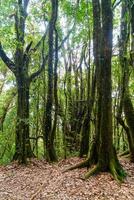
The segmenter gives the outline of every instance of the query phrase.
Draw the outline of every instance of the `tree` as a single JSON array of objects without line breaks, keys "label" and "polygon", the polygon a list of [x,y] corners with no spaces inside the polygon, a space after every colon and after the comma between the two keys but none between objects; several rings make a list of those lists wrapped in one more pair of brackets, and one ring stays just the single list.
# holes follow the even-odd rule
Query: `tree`
[{"label": "tree", "polygon": [[[122,2],[122,7],[121,24],[120,43],[120,62],[122,74],[122,78],[121,93],[120,105],[117,118],[118,120],[125,130],[127,135],[129,146],[131,161],[134,161],[134,127],[133,123],[134,117],[134,111],[133,104],[131,100],[129,89],[130,70],[133,65],[133,61],[131,59],[129,63],[129,56],[127,52],[128,42],[128,40],[131,35],[129,32],[130,28],[127,17],[127,14],[131,14],[130,15],[131,21],[131,33],[133,33],[133,22],[132,18],[133,14],[131,13],[132,9],[131,7],[130,12],[130,13],[129,12],[129,4],[125,1],[126,2]],[[124,110],[127,126],[121,117],[122,111],[123,108]],[[131,53],[133,48],[133,46],[132,48],[133,40],[132,38],[131,49]],[[130,59],[132,55],[130,53]]]},{"label": "tree", "polygon": [[[100,113],[100,126],[98,154],[98,158],[96,164],[96,166],[90,171],[85,174],[85,178],[89,178],[88,177],[101,171],[109,171],[113,176],[116,180],[118,180],[122,181],[125,175],[125,174],[117,158],[115,150],[113,146],[113,142],[112,136],[113,132],[112,127],[112,108],[111,87],[111,68],[112,46],[112,16],[111,1],[109,0],[106,1],[102,0],[101,2],[102,18],[101,37],[100,58],[100,66],[99,79],[101,84],[98,88],[98,93],[102,95],[100,105],[101,106]],[[90,158],[89,157],[86,161],[76,166],[75,165],[75,169],[77,167],[88,166]],[[73,169],[74,167],[73,167],[69,169]],[[98,4],[99,6],[99,1]]]},{"label": "tree", "polygon": [[[55,130],[53,130],[52,123],[52,115],[53,97],[53,73],[55,77],[55,88],[57,83],[57,64],[56,62],[55,65],[55,72],[53,72],[53,64],[54,58],[53,60],[54,48],[54,33],[56,29],[56,23],[58,11],[58,0],[51,0],[51,8],[52,6],[51,14],[51,18],[49,24],[49,39],[48,43],[49,47],[48,60],[48,85],[47,94],[46,111],[46,115],[44,123],[44,138],[46,139],[45,143],[46,141],[47,160],[51,161],[55,161],[57,160],[56,153],[54,148],[54,144]],[[54,109],[57,109],[57,89],[56,87],[55,89],[55,98],[56,108]],[[56,59],[57,57],[58,48],[57,45],[57,33],[56,35]],[[55,127],[57,125],[55,124],[54,124]],[[55,61],[57,62],[57,60]],[[56,115],[55,117],[57,117]],[[56,123],[56,121],[54,122]],[[56,114],[57,116],[57,113]]]},{"label": "tree", "polygon": [[30,53],[32,42],[29,43],[25,49],[24,50],[25,42],[25,24],[27,16],[27,9],[29,2],[29,0],[18,0],[16,11],[14,15],[15,21],[16,45],[16,50],[14,56],[14,62],[9,58],[3,49],[1,43],[0,44],[0,56],[9,69],[12,71],[16,78],[17,92],[17,113],[16,130],[15,153],[13,157],[13,159],[18,160],[22,163],[26,164],[27,160],[27,158],[33,157],[34,155],[31,149],[31,147],[29,137],[29,89],[31,81],[35,78],[40,74],[42,70],[40,69],[36,72],[32,74],[29,77],[28,72],[28,68],[30,60]]}]

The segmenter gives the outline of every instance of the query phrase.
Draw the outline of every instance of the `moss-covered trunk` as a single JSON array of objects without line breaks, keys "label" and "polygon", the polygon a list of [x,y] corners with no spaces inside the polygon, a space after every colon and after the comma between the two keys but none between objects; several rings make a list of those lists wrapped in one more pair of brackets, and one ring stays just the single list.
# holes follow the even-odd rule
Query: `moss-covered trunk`
[{"label": "moss-covered trunk", "polygon": [[26,163],[26,159],[34,156],[32,151],[31,148],[29,137],[29,80],[27,79],[22,75],[17,78],[17,87],[18,91],[17,104],[17,115],[16,130],[15,149],[15,153],[13,159],[18,160],[22,163]]},{"label": "moss-covered trunk", "polygon": [[[111,92],[112,88],[111,79],[111,68],[112,46],[112,17],[111,0],[102,0],[101,3],[102,18],[101,37],[101,44],[100,49],[99,64],[100,68],[98,71],[98,75],[97,77],[100,82],[100,86],[98,82],[97,82],[99,86],[97,88],[99,96],[98,107],[98,124],[99,122],[98,127],[101,129],[97,131],[96,138],[100,140],[99,141],[95,140],[95,145],[98,144],[97,152],[98,154],[97,158],[94,162],[96,162],[96,166],[85,174],[85,178],[87,178],[92,175],[100,172],[107,171],[111,173],[116,180],[123,180],[125,174],[117,158],[115,150],[113,146],[113,140],[112,117],[112,101]],[[89,157],[86,161],[71,168],[72,169],[79,167],[87,166],[95,163],[93,163],[93,158],[89,156]],[[99,1],[97,1],[97,7],[96,4],[96,0],[93,0],[93,5],[96,6],[95,13],[96,14],[99,8]],[[93,151],[95,151],[95,148],[92,148]]]},{"label": "moss-covered trunk", "polygon": [[[121,69],[122,75],[121,73],[122,78],[121,85],[121,94],[120,105],[118,109],[118,115],[117,119],[120,124],[122,125],[126,132],[128,140],[131,159],[133,162],[134,160],[134,122],[133,124],[134,118],[134,110],[132,102],[130,97],[129,88],[129,83],[130,69],[128,57],[129,57],[127,54],[128,38],[129,28],[130,30],[130,25],[126,16],[127,16],[129,13],[132,18],[131,19],[131,23],[132,33],[133,31],[133,24],[132,19],[133,14],[131,14],[131,10],[129,11],[128,7],[126,2],[122,2],[121,20],[120,37],[120,61]],[[125,117],[127,125],[126,126],[124,121],[123,121],[121,117],[122,113],[122,109],[124,109]],[[133,47],[130,48],[133,49]],[[133,39],[132,42],[133,44]]]},{"label": "moss-covered trunk", "polygon": [[134,110],[132,102],[129,95],[127,94],[125,94],[124,101],[124,111],[127,124],[129,129],[128,132],[128,140],[129,144],[130,152],[131,161],[134,162]]},{"label": "moss-covered trunk", "polygon": [[[56,127],[53,127],[52,126],[52,114],[53,98],[53,87],[54,89],[53,83],[54,73],[53,66],[54,58],[53,60],[54,48],[54,34],[57,17],[58,1],[56,0],[51,0],[52,11],[51,12],[51,18],[49,24],[49,42],[48,40],[49,45],[48,62],[48,86],[46,107],[45,126],[45,133],[44,137],[46,145],[47,160],[50,161],[55,161],[57,160],[56,153],[54,145],[55,131]],[[57,102],[57,94],[55,95],[56,99],[55,99]],[[57,122],[57,116],[54,117],[56,117],[55,119]],[[57,80],[56,80],[56,84],[57,84]],[[56,89],[55,92],[57,93]],[[57,79],[57,77],[55,77],[56,79]],[[54,125],[56,126],[56,124]]]}]

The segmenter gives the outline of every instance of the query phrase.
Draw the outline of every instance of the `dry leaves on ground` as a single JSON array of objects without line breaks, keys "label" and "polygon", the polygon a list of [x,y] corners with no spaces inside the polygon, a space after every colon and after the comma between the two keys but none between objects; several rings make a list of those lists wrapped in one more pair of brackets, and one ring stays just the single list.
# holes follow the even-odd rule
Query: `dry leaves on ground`
[{"label": "dry leaves on ground", "polygon": [[78,169],[64,173],[63,174],[63,170],[69,166],[81,161],[79,158],[71,158],[66,160],[62,160],[58,163],[54,164],[49,164],[45,161],[33,160],[31,162],[27,167],[21,166],[15,163],[12,164],[5,167],[1,166],[0,169],[0,200],[127,200],[134,200],[134,165],[127,160],[121,161],[128,174],[127,178],[124,183],[120,184],[115,181],[110,174],[106,173],[102,173],[96,176],[92,176],[92,177],[85,181],[80,178],[85,173],[87,169]]}]

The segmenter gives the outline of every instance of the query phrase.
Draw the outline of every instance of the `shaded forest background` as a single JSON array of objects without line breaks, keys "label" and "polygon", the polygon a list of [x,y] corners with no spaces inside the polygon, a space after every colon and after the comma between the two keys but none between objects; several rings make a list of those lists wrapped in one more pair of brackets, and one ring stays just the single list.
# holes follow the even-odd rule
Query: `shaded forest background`
[{"label": "shaded forest background", "polygon": [[40,1],[36,0],[6,0],[8,1],[1,0],[0,5],[0,71],[0,164],[7,164],[13,160],[17,160],[21,163],[26,164],[31,157],[44,158],[48,161],[56,161],[61,158],[65,158],[73,156],[87,157],[85,161],[70,168],[85,167],[90,167],[93,163],[97,166],[87,173],[86,172],[85,178],[99,171],[110,171],[117,180],[121,180],[125,177],[125,173],[118,160],[117,154],[128,154],[132,162],[134,161],[134,110],[133,106],[134,96],[134,83],[133,79],[134,75],[134,4],[133,0],[101,0],[103,1],[95,0],[90,1],[86,0],[69,1],[55,0],[44,0]]}]

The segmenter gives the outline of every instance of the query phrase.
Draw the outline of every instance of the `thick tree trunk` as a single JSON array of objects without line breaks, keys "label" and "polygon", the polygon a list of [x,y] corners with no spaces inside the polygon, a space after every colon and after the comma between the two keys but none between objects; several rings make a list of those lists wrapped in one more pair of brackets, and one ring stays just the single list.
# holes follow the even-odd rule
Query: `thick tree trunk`
[{"label": "thick tree trunk", "polygon": [[[121,24],[120,43],[120,62],[122,73],[122,78],[121,93],[121,97],[120,104],[118,112],[118,121],[121,120],[122,109],[124,108],[124,110],[126,121],[128,126],[126,130],[129,146],[131,160],[134,161],[134,123],[133,125],[134,117],[134,110],[132,102],[130,97],[129,90],[129,74],[130,70],[129,66],[129,62],[126,55],[127,55],[128,36],[128,32],[130,27],[128,26],[128,22],[126,17],[128,13],[128,8],[126,3],[124,2],[122,2],[122,7],[121,20]],[[133,23],[131,18],[131,22],[132,31],[133,33]],[[134,15],[132,13],[132,15],[131,17]],[[131,11],[130,14],[131,16]],[[132,48],[133,50],[133,47]]]},{"label": "thick tree trunk", "polygon": [[101,99],[101,110],[100,131],[100,142],[99,146],[98,159],[96,167],[92,170],[88,172],[85,176],[87,178],[91,175],[97,173],[101,171],[107,171],[111,172],[115,179],[118,180],[122,180],[124,175],[121,167],[119,163],[117,158],[116,153],[113,147],[113,140],[112,135],[113,137],[112,122],[112,108],[111,87],[111,67],[112,45],[112,15],[111,4],[111,0],[103,0],[101,1],[102,15],[102,29],[101,50],[100,71],[100,76],[101,84],[100,88],[102,96]]},{"label": "thick tree trunk", "polygon": [[29,137],[29,80],[23,77],[24,76],[21,76],[17,77],[17,86],[18,90],[17,105],[17,115],[16,130],[16,134],[15,147],[16,145],[15,153],[13,159],[18,160],[19,160],[20,163],[26,163],[26,159],[34,156],[33,151],[32,153]]},{"label": "thick tree trunk", "polygon": [[[109,171],[113,176],[116,180],[118,180],[122,181],[125,175],[125,174],[117,158],[115,150],[113,146],[113,140],[112,135],[113,137],[112,122],[112,108],[111,87],[111,67],[112,45],[112,17],[111,0],[102,0],[101,2],[102,18],[102,22],[101,41],[100,68],[99,79],[101,82],[100,88],[96,88],[101,90],[97,92],[100,94],[100,91],[102,95],[100,103],[100,111],[101,115],[100,122],[99,143],[98,152],[98,158],[96,166],[85,174],[85,178],[87,178],[92,175],[103,171]],[[76,166],[79,167],[88,166],[90,163],[90,159],[89,157],[86,161]],[[98,0],[98,4],[99,6],[99,2]]]}]

